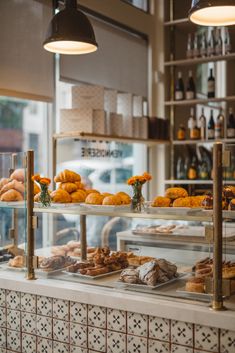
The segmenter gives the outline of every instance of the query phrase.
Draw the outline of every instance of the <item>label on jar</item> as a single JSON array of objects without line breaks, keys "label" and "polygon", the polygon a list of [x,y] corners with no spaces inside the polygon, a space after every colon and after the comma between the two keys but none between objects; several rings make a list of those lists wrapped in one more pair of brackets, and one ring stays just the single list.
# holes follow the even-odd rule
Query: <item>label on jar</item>
[{"label": "label on jar", "polygon": [[208,129],[208,139],[214,139],[215,135],[215,131],[212,129]]},{"label": "label on jar", "polygon": [[183,100],[183,92],[181,91],[176,91],[175,94],[175,100]]},{"label": "label on jar", "polygon": [[194,99],[194,92],[192,91],[187,91],[186,94],[186,98],[187,100],[191,100]]},{"label": "label on jar", "polygon": [[208,80],[208,93],[214,93],[215,91],[215,82],[210,80],[209,82]]},{"label": "label on jar", "polygon": [[193,180],[197,178],[197,174],[195,169],[194,168],[190,168],[188,172],[188,178],[191,180]]},{"label": "label on jar", "polygon": [[230,138],[234,138],[235,136],[235,129],[233,128],[227,128],[227,137]]},{"label": "label on jar", "polygon": [[195,128],[194,128],[190,130],[190,138],[193,139],[199,139],[199,129]]},{"label": "label on jar", "polygon": [[177,136],[178,140],[184,140],[185,138],[185,131],[181,129],[179,130],[178,131]]}]

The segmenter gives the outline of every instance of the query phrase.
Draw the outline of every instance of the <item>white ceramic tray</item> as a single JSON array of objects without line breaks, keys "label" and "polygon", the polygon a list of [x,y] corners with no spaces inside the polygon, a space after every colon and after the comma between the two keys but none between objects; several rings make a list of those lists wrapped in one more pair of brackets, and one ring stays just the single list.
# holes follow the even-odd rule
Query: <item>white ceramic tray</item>
[{"label": "white ceramic tray", "polygon": [[181,289],[183,290],[176,290],[177,293],[184,297],[196,300],[210,301],[212,296],[212,295],[205,293],[201,293],[191,292]]},{"label": "white ceramic tray", "polygon": [[114,271],[103,274],[97,275],[98,276],[83,275],[78,272],[76,273],[69,272],[67,271],[63,271],[63,273],[71,276],[83,279],[92,279],[90,280],[98,279],[110,276],[111,275],[117,274],[122,272],[124,270],[122,269],[120,270]]},{"label": "white ceramic tray", "polygon": [[4,263],[0,263],[0,268],[5,269],[3,270],[8,270],[18,272],[22,272],[26,271],[26,268],[24,267],[18,268],[20,267],[12,267],[8,265],[8,262],[2,262]]},{"label": "white ceramic tray", "polygon": [[42,276],[43,277],[47,277],[55,275],[63,271],[65,271],[66,268],[64,268],[48,271],[44,271],[43,269],[39,268],[35,270],[35,274],[38,275]]},{"label": "white ceramic tray", "polygon": [[95,205],[83,203],[80,205],[85,208],[93,209],[95,211],[118,211],[118,212],[122,211],[126,212],[131,211],[131,209],[130,205]]}]

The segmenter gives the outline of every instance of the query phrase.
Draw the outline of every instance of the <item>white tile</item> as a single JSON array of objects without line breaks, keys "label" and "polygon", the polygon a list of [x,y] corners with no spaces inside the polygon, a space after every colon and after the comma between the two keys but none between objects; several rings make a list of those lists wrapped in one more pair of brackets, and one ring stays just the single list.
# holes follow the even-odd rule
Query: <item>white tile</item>
[{"label": "white tile", "polygon": [[51,338],[52,336],[52,319],[48,317],[37,315],[36,320],[36,327],[37,335],[46,338]]},{"label": "white tile", "polygon": [[0,307],[0,327],[6,327],[6,308],[4,307]]},{"label": "white tile", "polygon": [[6,347],[6,330],[5,328],[1,328],[0,326],[0,347]]},{"label": "white tile", "polygon": [[101,329],[93,327],[88,327],[88,346],[89,350],[95,350],[99,352],[106,352],[106,330]]},{"label": "white tile", "polygon": [[22,332],[24,332],[30,334],[36,334],[36,314],[26,312],[22,312],[21,315]]},{"label": "white tile", "polygon": [[120,332],[126,333],[127,329],[126,326],[126,312],[124,311],[113,309],[109,309],[111,308],[107,309],[107,329]]},{"label": "white tile", "polygon": [[191,347],[193,346],[193,324],[180,321],[178,321],[172,320],[171,325],[171,342],[176,344],[183,345]]},{"label": "white tile", "polygon": [[[7,352],[5,348],[1,348],[0,346],[0,353],[7,353]],[[9,350],[8,352],[10,352]]]},{"label": "white tile", "polygon": [[70,343],[75,346],[84,347],[82,348],[87,348],[87,326],[79,325],[81,324],[70,323]]},{"label": "white tile", "polygon": [[70,321],[73,322],[85,325],[87,324],[87,305],[82,303],[72,302],[70,302]]},{"label": "white tile", "polygon": [[169,343],[155,340],[149,339],[148,342],[149,348],[148,353],[170,353],[170,345]]},{"label": "white tile", "polygon": [[234,353],[235,351],[235,331],[223,330],[221,330],[220,337],[220,352],[223,353]]},{"label": "white tile", "polygon": [[79,347],[71,345],[70,346],[70,353],[88,353],[88,350],[84,348]]},{"label": "white tile", "polygon": [[53,299],[53,317],[57,319],[68,321],[69,319],[69,301],[58,299]]},{"label": "white tile", "polygon": [[198,349],[206,350],[210,352],[218,352],[219,348],[219,331],[217,328],[207,327],[208,326],[195,325],[195,348]]},{"label": "white tile", "polygon": [[13,291],[7,290],[6,293],[6,303],[7,307],[12,308],[10,309],[20,310],[20,292]]},{"label": "white tile", "polygon": [[37,296],[37,314],[47,316],[52,316],[52,298],[47,297],[43,296]]},{"label": "white tile", "polygon": [[132,336],[128,335],[127,338],[127,353],[147,353],[147,339],[142,337]]},{"label": "white tile", "polygon": [[53,320],[53,339],[56,340],[61,341],[59,342],[69,343],[69,323],[65,321],[54,319]]},{"label": "white tile", "polygon": [[102,328],[106,328],[106,308],[98,306],[89,305],[88,308],[88,325],[97,327]]},{"label": "white tile", "polygon": [[17,352],[21,352],[21,333],[17,331],[7,330],[7,349],[13,350],[13,351]]},{"label": "white tile", "polygon": [[0,306],[5,306],[6,304],[6,290],[4,289],[0,289]]},{"label": "white tile", "polygon": [[65,343],[53,341],[53,353],[69,353],[69,345]]},{"label": "white tile", "polygon": [[7,309],[7,328],[10,329],[18,331],[20,331],[21,325],[21,313],[20,311]]},{"label": "white tile", "polygon": [[126,353],[126,334],[121,333],[112,331],[107,331],[107,351],[110,353]]},{"label": "white tile", "polygon": [[34,295],[26,293],[21,293],[21,310],[24,311],[34,313],[36,313],[36,295]]},{"label": "white tile", "polygon": [[35,335],[31,335],[23,333],[22,336],[22,353],[31,353],[36,352],[36,337]]},{"label": "white tile", "polygon": [[148,330],[147,332],[148,324],[148,316],[146,315],[130,312],[128,312],[127,315],[127,330],[128,334],[132,334],[133,335],[147,337],[147,336]]},{"label": "white tile", "polygon": [[53,341],[51,340],[39,337],[37,337],[37,352],[44,353],[53,353]]},{"label": "white tile", "polygon": [[149,337],[152,338],[164,341],[170,341],[170,321],[171,320],[162,318],[150,316],[149,319]]},{"label": "white tile", "polygon": [[174,343],[171,348],[171,353],[193,353],[193,349],[192,348],[178,345],[174,345]]}]

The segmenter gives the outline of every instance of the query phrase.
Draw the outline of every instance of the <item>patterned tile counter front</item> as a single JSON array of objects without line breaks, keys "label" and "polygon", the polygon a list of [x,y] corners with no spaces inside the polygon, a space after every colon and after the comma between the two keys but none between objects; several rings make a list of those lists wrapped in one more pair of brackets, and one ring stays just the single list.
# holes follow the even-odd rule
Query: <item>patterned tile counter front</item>
[{"label": "patterned tile counter front", "polygon": [[235,353],[235,331],[226,330],[158,317],[77,302],[53,298],[10,290],[0,289],[0,353],[10,353],[14,352],[25,353],[93,353],[97,352],[108,353],[204,353],[208,352],[221,353]]}]

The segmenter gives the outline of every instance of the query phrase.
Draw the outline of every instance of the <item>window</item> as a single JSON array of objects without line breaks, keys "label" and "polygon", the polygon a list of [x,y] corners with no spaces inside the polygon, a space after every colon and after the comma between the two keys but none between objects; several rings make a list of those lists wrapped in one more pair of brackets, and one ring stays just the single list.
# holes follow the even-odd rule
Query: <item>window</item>
[{"label": "window", "polygon": [[146,12],[150,11],[149,10],[149,0],[121,0],[124,1],[132,5],[133,6],[138,8]]}]

